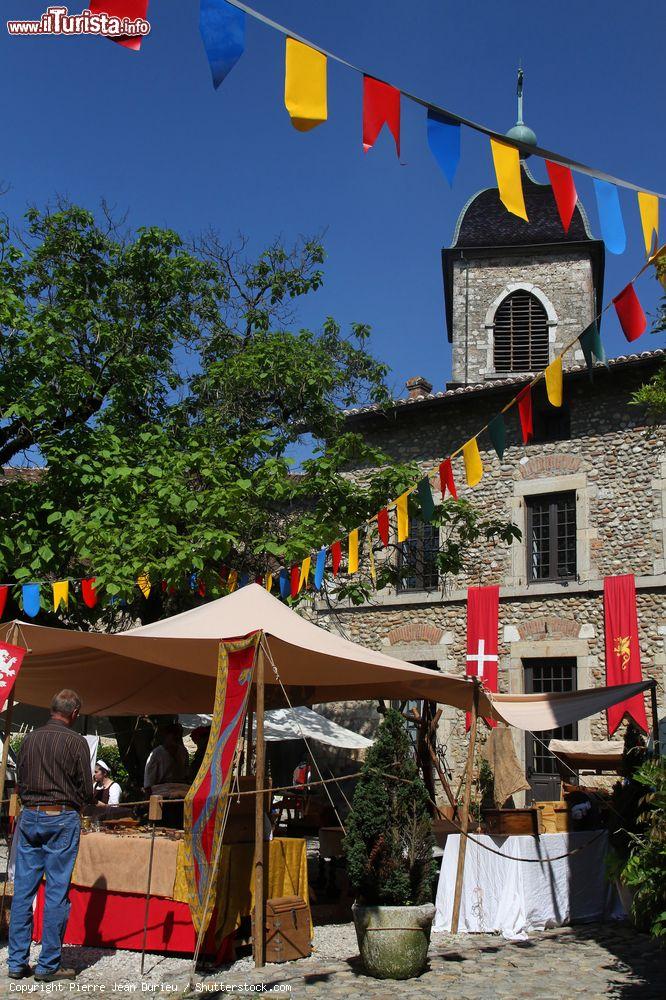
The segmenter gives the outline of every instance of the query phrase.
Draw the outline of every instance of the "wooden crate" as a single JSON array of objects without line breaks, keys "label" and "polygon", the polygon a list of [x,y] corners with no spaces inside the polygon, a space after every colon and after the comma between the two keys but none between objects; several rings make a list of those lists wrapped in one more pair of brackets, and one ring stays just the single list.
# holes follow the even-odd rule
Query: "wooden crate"
[{"label": "wooden crate", "polygon": [[569,832],[569,818],[568,807],[565,802],[557,801],[544,801],[536,804],[536,808],[538,809],[541,816],[543,827],[543,832],[548,833],[565,832]]},{"label": "wooden crate", "polygon": [[537,836],[544,832],[542,816],[538,808],[527,808],[523,809],[490,809],[482,810],[487,833],[491,835],[530,835]]},{"label": "wooden crate", "polygon": [[300,897],[291,896],[270,899],[266,901],[265,925],[265,959],[267,963],[279,963],[308,957],[311,953],[311,930],[309,905]]}]

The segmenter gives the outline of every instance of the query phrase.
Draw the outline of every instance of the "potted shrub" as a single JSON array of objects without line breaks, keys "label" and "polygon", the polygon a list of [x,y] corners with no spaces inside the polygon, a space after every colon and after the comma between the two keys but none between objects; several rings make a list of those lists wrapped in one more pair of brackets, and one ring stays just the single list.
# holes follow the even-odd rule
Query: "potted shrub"
[{"label": "potted shrub", "polygon": [[383,979],[407,979],[420,974],[426,966],[431,927],[435,912],[432,902],[436,866],[432,855],[433,837],[426,788],[419,776],[403,716],[391,708],[380,725],[375,742],[369,750],[355,791],[344,844],[349,877],[357,895],[353,913],[360,953],[366,971],[372,976]]}]

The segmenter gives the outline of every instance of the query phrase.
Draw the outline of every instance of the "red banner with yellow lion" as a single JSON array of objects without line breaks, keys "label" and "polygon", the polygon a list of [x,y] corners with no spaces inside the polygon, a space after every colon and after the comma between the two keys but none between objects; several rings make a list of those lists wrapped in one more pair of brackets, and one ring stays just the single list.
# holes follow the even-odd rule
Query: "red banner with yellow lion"
[{"label": "red banner with yellow lion", "polygon": [[[623,576],[605,577],[604,585],[606,684],[610,686],[642,681],[634,575],[628,574]],[[643,693],[610,707],[607,711],[609,738],[613,735],[625,716],[629,716],[647,734],[648,728]]]}]

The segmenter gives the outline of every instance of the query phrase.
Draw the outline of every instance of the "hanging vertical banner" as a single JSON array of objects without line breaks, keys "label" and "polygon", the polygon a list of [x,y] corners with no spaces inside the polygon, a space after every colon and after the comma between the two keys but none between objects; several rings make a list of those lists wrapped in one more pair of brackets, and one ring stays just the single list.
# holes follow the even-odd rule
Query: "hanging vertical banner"
[{"label": "hanging vertical banner", "polygon": [[281,598],[285,600],[290,596],[291,590],[290,572],[285,568],[281,568],[279,575],[279,589]]},{"label": "hanging vertical banner", "polygon": [[[112,17],[134,21],[147,19],[148,0],[89,0],[88,8],[92,14],[98,14],[105,13]],[[104,35],[109,39],[132,50],[140,51],[142,36],[138,35]]]},{"label": "hanging vertical banner", "polygon": [[85,604],[88,608],[93,608],[96,606],[98,598],[96,587],[96,577],[83,579],[81,585],[82,597]]},{"label": "hanging vertical banner", "polygon": [[427,116],[427,136],[430,150],[449,183],[452,186],[457,167],[460,159],[461,141],[461,130],[459,122],[443,114],[432,109],[428,109]]},{"label": "hanging vertical banner", "polygon": [[199,22],[200,32],[211,70],[214,87],[218,88],[243,54],[245,45],[245,12],[222,0],[200,0],[200,17]]},{"label": "hanging vertical banner", "polygon": [[22,585],[22,597],[23,611],[30,617],[36,617],[40,610],[41,605],[40,596],[40,586],[36,583]]},{"label": "hanging vertical banner", "polygon": [[321,590],[324,577],[327,552],[326,548],[322,547],[317,554],[315,569],[314,586],[317,591]]},{"label": "hanging vertical banner", "polygon": [[400,156],[400,91],[395,88],[372,77],[363,75],[363,146],[365,153],[373,146],[385,123],[393,135],[395,142],[397,155]]},{"label": "hanging vertical banner", "polygon": [[483,466],[476,438],[471,438],[463,447],[463,457],[465,468],[467,485],[470,487],[476,486],[481,480],[483,473]]},{"label": "hanging vertical banner", "polygon": [[654,246],[658,245],[659,219],[659,200],[656,195],[648,194],[644,192],[638,192],[637,196],[646,251],[646,256],[650,256]]},{"label": "hanging vertical banner", "polygon": [[562,359],[559,355],[545,370],[545,379],[547,395],[550,404],[554,407],[561,407],[563,400],[563,380]]},{"label": "hanging vertical banner", "polygon": [[430,482],[427,476],[419,482],[417,489],[417,494],[421,510],[421,517],[423,521],[430,522],[434,516],[435,508]]},{"label": "hanging vertical banner", "polygon": [[285,70],[285,105],[294,127],[300,131],[307,131],[327,120],[327,57],[311,47],[291,38],[286,38]]},{"label": "hanging vertical banner", "polygon": [[0,642],[0,710],[9,697],[15,684],[26,652],[25,648],[4,642]]},{"label": "hanging vertical banner", "polygon": [[68,608],[69,592],[69,581],[57,581],[52,584],[53,602],[54,611],[57,611],[61,603],[66,610]]},{"label": "hanging vertical banner", "polygon": [[500,461],[502,461],[506,446],[506,429],[503,415],[500,413],[490,420],[488,427],[488,432],[494,449]]},{"label": "hanging vertical banner", "polygon": [[457,499],[457,491],[454,480],[451,460],[448,458],[439,465],[440,488],[442,499],[444,501],[447,490],[453,499]]},{"label": "hanging vertical banner", "polygon": [[397,521],[397,541],[400,543],[407,540],[409,535],[408,492],[404,492],[395,502]]},{"label": "hanging vertical banner", "polygon": [[359,567],[359,534],[358,529],[355,529],[349,533],[348,540],[348,574],[353,574],[357,572]]},{"label": "hanging vertical banner", "polygon": [[[606,685],[611,686],[642,681],[642,677],[634,575],[628,574],[623,576],[605,577],[604,585]],[[626,715],[633,719],[646,734],[648,727],[643,694],[641,693],[607,709],[608,735],[612,736]]]},{"label": "hanging vertical banner", "polygon": [[342,556],[341,541],[336,541],[331,545],[332,569],[333,576],[336,577],[339,571]]},{"label": "hanging vertical banner", "polygon": [[[474,676],[479,678],[485,689],[491,692],[498,692],[498,630],[499,586],[469,587],[467,593],[467,639],[466,672],[467,676]],[[492,727],[497,724],[491,719],[486,719],[487,724]],[[468,712],[466,718],[466,726],[469,730],[470,717]]]},{"label": "hanging vertical banner", "polygon": [[621,210],[618,191],[615,185],[597,178],[593,178],[593,182],[602,236],[608,250],[614,254],[622,254],[626,248],[626,235]]},{"label": "hanging vertical banner", "polygon": [[390,533],[389,515],[387,508],[382,508],[377,515],[377,519],[378,533],[384,547],[388,546]]},{"label": "hanging vertical banner", "polygon": [[593,357],[602,364],[606,364],[606,357],[596,320],[594,320],[578,338],[588,368],[592,370],[594,364]]},{"label": "hanging vertical banner", "polygon": [[532,406],[531,385],[527,385],[516,397],[522,436],[523,443],[527,444],[533,436],[533,421]]},{"label": "hanging vertical banner", "polygon": [[311,565],[311,557],[306,557],[302,562],[301,567],[298,588],[298,592],[300,593],[304,586],[307,588]]},{"label": "hanging vertical banner", "polygon": [[291,569],[291,576],[290,595],[293,599],[298,595],[299,591],[300,578],[301,574],[300,568],[298,564],[294,564]]},{"label": "hanging vertical banner", "polygon": [[4,613],[8,596],[9,590],[8,585],[0,585],[0,619]]},{"label": "hanging vertical banner", "polygon": [[493,160],[498,186],[500,199],[509,212],[527,221],[528,217],[525,206],[523,193],[519,152],[516,148],[491,138],[490,141]]},{"label": "hanging vertical banner", "polygon": [[637,339],[645,332],[647,325],[647,319],[631,282],[612,300],[625,336],[628,341],[632,342]]},{"label": "hanging vertical banner", "polygon": [[571,169],[563,165],[546,160],[545,162],[557,208],[564,230],[568,233],[577,201],[577,194]]}]

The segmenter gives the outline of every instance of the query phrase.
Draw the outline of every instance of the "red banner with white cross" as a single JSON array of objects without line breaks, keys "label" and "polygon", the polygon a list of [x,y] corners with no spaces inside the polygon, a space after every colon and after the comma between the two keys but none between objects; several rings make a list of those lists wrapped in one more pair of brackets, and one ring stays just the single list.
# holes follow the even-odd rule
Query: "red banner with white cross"
[{"label": "red banner with white cross", "polygon": [[[487,691],[496,692],[498,688],[498,632],[499,586],[489,587],[469,587],[467,593],[467,638],[466,675],[478,677]],[[487,724],[493,728],[496,724],[493,719],[486,719]],[[470,727],[470,717],[468,712],[466,720],[466,729]]]},{"label": "red banner with white cross", "polygon": [[[641,681],[642,676],[634,575],[627,574],[619,576],[605,577],[604,583],[605,650],[607,687]],[[609,739],[613,735],[625,716],[629,717],[647,734],[648,728],[644,698],[642,693],[607,709]]]}]

